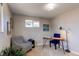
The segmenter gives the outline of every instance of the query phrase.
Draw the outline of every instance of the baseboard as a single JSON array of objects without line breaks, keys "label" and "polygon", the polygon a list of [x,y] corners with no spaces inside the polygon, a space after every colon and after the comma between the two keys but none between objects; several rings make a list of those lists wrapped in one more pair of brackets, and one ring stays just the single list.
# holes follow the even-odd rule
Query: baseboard
[{"label": "baseboard", "polygon": [[73,53],[77,55],[79,55],[79,52],[78,52],[71,50],[71,53]]}]

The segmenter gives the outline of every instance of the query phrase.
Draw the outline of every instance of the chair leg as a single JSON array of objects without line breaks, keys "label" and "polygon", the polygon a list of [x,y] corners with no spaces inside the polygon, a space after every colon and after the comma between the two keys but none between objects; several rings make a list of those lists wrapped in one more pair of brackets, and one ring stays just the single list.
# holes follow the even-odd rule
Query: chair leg
[{"label": "chair leg", "polygon": [[60,47],[60,42],[58,45],[59,49]]},{"label": "chair leg", "polygon": [[65,54],[63,42],[62,40],[62,46],[64,54]]},{"label": "chair leg", "polygon": [[57,48],[56,43],[55,45],[54,43],[55,49],[56,51]]},{"label": "chair leg", "polygon": [[49,44],[51,48],[51,43],[49,43]]}]

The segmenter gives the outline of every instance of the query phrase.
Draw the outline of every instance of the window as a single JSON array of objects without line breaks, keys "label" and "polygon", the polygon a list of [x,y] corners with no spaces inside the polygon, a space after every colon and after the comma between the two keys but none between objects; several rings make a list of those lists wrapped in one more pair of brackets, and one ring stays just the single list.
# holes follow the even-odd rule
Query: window
[{"label": "window", "polygon": [[32,20],[25,20],[25,27],[33,27],[32,22]]},{"label": "window", "polygon": [[25,20],[25,27],[40,27],[39,21],[27,20]]},{"label": "window", "polygon": [[34,21],[33,23],[33,27],[40,27],[39,22],[38,21]]}]

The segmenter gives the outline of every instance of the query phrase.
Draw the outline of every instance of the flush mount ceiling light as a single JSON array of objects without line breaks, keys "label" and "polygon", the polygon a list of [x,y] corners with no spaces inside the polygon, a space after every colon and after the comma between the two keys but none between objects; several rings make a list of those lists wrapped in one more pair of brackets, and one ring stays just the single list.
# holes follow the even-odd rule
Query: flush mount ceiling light
[{"label": "flush mount ceiling light", "polygon": [[49,3],[45,5],[45,9],[49,11],[53,10],[56,6],[57,5],[53,3]]}]

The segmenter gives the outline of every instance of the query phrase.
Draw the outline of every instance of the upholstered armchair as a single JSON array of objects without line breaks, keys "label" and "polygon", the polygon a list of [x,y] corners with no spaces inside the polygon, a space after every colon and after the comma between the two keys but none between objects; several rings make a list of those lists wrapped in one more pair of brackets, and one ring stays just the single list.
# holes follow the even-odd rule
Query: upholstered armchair
[{"label": "upholstered armchair", "polygon": [[27,52],[28,51],[31,49],[32,49],[32,43],[29,41],[27,41],[23,38],[25,37],[19,36],[15,36],[17,37],[12,37],[12,41],[11,39],[12,43],[12,47],[20,49],[22,49],[22,50]]}]

